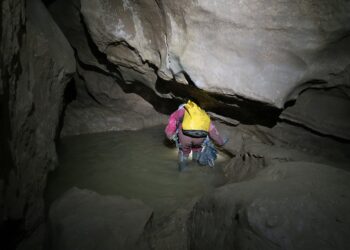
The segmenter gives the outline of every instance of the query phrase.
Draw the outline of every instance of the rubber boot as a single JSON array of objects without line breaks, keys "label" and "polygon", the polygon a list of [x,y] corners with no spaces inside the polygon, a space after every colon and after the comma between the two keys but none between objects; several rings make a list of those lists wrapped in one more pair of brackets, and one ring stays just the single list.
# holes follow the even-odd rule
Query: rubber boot
[{"label": "rubber boot", "polygon": [[188,158],[186,155],[185,157],[183,153],[180,149],[179,151],[178,156],[178,168],[180,172],[188,170],[187,164],[187,160]]}]

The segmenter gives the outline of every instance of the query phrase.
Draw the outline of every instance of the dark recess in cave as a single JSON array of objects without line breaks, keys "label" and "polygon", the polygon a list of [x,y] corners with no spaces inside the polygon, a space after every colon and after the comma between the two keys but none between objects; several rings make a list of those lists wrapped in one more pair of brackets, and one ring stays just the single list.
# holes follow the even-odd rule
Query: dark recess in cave
[{"label": "dark recess in cave", "polygon": [[[8,111],[9,111],[8,106],[9,101],[8,98],[8,91],[7,84],[4,84],[4,90],[5,94],[1,95],[0,96],[0,156],[1,167],[0,168],[0,180],[4,180],[5,186],[8,182],[9,173],[14,165],[12,159],[9,145],[10,127],[10,123]],[[22,238],[23,234],[23,230],[20,229],[24,221],[17,221],[5,219],[0,222],[0,245],[5,249],[15,249],[16,245]]]},{"label": "dark recess in cave", "polygon": [[13,168],[13,164],[9,145],[10,134],[10,125],[9,110],[8,106],[9,102],[8,97],[8,88],[6,88],[6,84],[4,84],[5,91],[5,95],[0,95],[0,150],[0,160],[1,164],[0,171],[0,179],[4,179],[6,183],[7,182],[7,178],[10,170],[11,169]]},{"label": "dark recess in cave", "polygon": [[285,119],[279,119],[280,122],[283,122],[287,124],[291,125],[295,127],[298,127],[310,132],[312,134],[322,137],[330,138],[340,143],[350,143],[350,140],[336,136],[337,135],[324,134],[318,131],[300,123],[295,122]]},{"label": "dark recess in cave", "polygon": [[166,81],[160,78],[159,77],[156,86],[157,91],[164,94],[172,93],[176,96],[183,98],[184,100],[191,99],[197,103],[206,110],[216,113],[220,115],[232,118],[239,121],[244,124],[254,125],[258,124],[269,127],[273,127],[277,122],[280,114],[282,110],[273,107],[259,102],[250,100],[235,96],[229,96],[216,93],[210,93],[196,87],[189,77],[186,77],[190,84],[188,85],[183,85],[176,82],[174,80],[170,81]]},{"label": "dark recess in cave", "polygon": [[3,221],[0,225],[0,243],[1,249],[11,250],[16,248],[19,242],[21,242],[24,238],[26,234],[28,234],[22,227],[24,223],[24,222],[23,218],[19,220],[7,220]]},{"label": "dark recess in cave", "polygon": [[62,108],[59,119],[58,128],[56,132],[56,136],[55,141],[59,140],[60,131],[62,130],[64,123],[64,117],[65,111],[68,105],[74,100],[75,100],[77,96],[77,92],[75,84],[74,78],[72,78],[71,81],[68,82],[64,92]]},{"label": "dark recess in cave", "polygon": [[[0,94],[0,167],[0,185],[7,186],[9,182],[10,171],[16,168],[15,167],[11,154],[10,144],[11,138],[10,109],[9,105],[10,101],[10,91],[9,86],[11,78],[12,77],[10,72],[13,72],[17,81],[22,72],[22,66],[20,62],[20,54],[15,54],[8,68],[2,72],[0,79],[2,82],[3,93]],[[19,218],[18,220],[7,218],[3,218],[0,222],[0,243],[1,249],[15,249],[18,244],[24,237],[26,232],[23,228],[24,220]],[[22,25],[18,33],[18,38],[21,44],[22,42],[22,37],[25,31],[24,25],[23,27]],[[3,192],[0,196],[3,200],[0,200],[6,202],[6,192],[0,186],[0,191]],[[0,9],[0,20],[2,20],[2,9]],[[0,22],[0,37],[2,33],[2,26]],[[0,65],[3,66],[2,57],[1,60]],[[0,202],[0,209],[3,209],[2,205]],[[1,3],[0,7],[2,7]]]},{"label": "dark recess in cave", "polygon": [[42,0],[45,5],[48,6],[57,0]]},{"label": "dark recess in cave", "polygon": [[[84,28],[85,34],[91,51],[100,64],[104,64],[110,73],[108,73],[95,66],[86,64],[80,60],[76,48],[75,50],[75,54],[77,62],[83,70],[94,71],[104,75],[114,78],[116,83],[122,88],[125,93],[136,93],[152,105],[154,109],[161,113],[165,114],[169,114],[175,110],[182,103],[181,100],[174,99],[163,98],[159,96],[150,88],[141,82],[137,81],[130,83],[126,83],[121,74],[117,66],[111,63],[107,58],[105,54],[100,52],[97,47],[95,43],[93,42],[91,37],[84,22],[80,22]],[[154,67],[154,64],[149,66]],[[83,18],[81,15],[81,21]]]}]

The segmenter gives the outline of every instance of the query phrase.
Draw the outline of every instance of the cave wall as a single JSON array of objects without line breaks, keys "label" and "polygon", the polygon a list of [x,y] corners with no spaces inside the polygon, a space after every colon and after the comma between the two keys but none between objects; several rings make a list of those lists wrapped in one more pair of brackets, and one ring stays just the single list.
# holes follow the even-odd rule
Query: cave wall
[{"label": "cave wall", "polygon": [[[57,160],[54,140],[57,136],[57,129],[65,86],[74,77],[78,100],[68,107],[65,121],[73,126],[64,128],[64,135],[150,126],[163,123],[165,116],[160,116],[154,109],[165,113],[175,109],[178,103],[187,97],[194,98],[211,110],[215,116],[227,122],[227,117],[216,115],[223,114],[235,119],[234,124],[241,122],[258,123],[270,115],[275,122],[279,113],[286,103],[301,94],[295,105],[287,108],[280,118],[337,138],[348,139],[349,117],[349,67],[350,61],[349,44],[349,2],[305,1],[282,3],[271,6],[268,1],[153,1],[109,0],[105,1],[67,0],[50,1],[49,8],[55,22],[51,18],[41,1],[5,0],[1,2],[1,81],[0,85],[1,117],[1,159],[6,165],[0,172],[0,207],[2,240],[12,248],[21,240],[23,248],[35,245],[37,250],[42,241],[42,231],[38,231],[44,220],[44,206],[42,197],[48,171],[54,168]],[[256,166],[267,167],[257,153]],[[25,240],[36,231],[36,242]],[[323,94],[323,88],[340,87]],[[200,234],[201,224],[196,222],[199,229],[193,234]],[[333,114],[339,121],[334,120],[328,116]],[[91,122],[92,127],[80,127]],[[340,112],[331,112],[340,106]],[[320,116],[314,113],[315,109],[321,112]],[[167,91],[159,90],[168,85]],[[206,218],[198,216],[198,222]],[[197,244],[195,235],[192,244]]]},{"label": "cave wall", "polygon": [[[106,74],[121,86],[135,86],[130,92],[142,87],[138,94],[146,92],[151,94],[151,98],[142,97],[152,104],[154,108],[163,107],[172,100],[184,100],[188,98],[195,100],[205,109],[216,115],[236,120],[232,123],[257,124],[273,127],[279,119],[302,126],[322,134],[348,140],[347,131],[350,127],[350,121],[345,114],[349,114],[350,110],[348,101],[340,95],[349,96],[350,44],[349,40],[350,26],[350,5],[348,1],[329,2],[308,0],[296,2],[271,3],[267,1],[246,0],[242,1],[157,1],[151,0],[141,1],[119,0],[97,1],[75,0],[76,1],[56,0],[49,5],[50,11],[76,51],[77,58],[83,69]],[[335,88],[343,94],[327,98],[333,100],[331,105],[322,103],[326,100],[321,92],[311,94],[312,104],[303,102],[312,91],[303,92],[309,88],[316,89],[326,89]],[[100,131],[114,125],[101,126],[101,129],[90,129],[90,131]],[[292,106],[295,100],[301,104],[282,112],[287,107]],[[339,106],[343,113],[339,116],[333,112]],[[70,128],[71,133],[79,133],[79,129]],[[169,108],[157,111],[169,113]],[[311,119],[310,115],[320,113]],[[94,91],[90,88],[90,94],[94,95]],[[330,127],[328,120],[334,121]]]},{"label": "cave wall", "polygon": [[350,28],[349,1],[328,2],[324,1],[275,2],[250,0],[238,1],[156,1],[152,0],[142,1],[119,0],[93,1],[81,0],[81,12],[92,39],[102,53],[106,54],[109,61],[122,67],[125,75],[130,75],[130,70],[134,70],[134,77],[146,77],[149,85],[154,84],[155,73],[164,80],[175,79],[180,83],[187,83],[183,74],[187,74],[197,87],[208,91],[240,96],[270,104],[280,108],[311,83],[306,83],[313,79],[321,79],[328,81],[311,84],[335,85],[330,79],[330,75],[342,72],[350,62],[349,32]]},{"label": "cave wall", "polygon": [[[3,231],[3,244],[11,249],[21,240],[23,247],[28,244],[34,244],[35,249],[39,249],[44,235],[37,233],[38,247],[35,242],[27,242],[25,239],[36,231],[44,221],[44,207],[43,194],[46,183],[47,173],[56,167],[57,159],[54,139],[57,137],[57,129],[59,117],[61,110],[64,90],[67,83],[75,71],[75,62],[72,49],[41,1],[10,1],[4,0],[1,4],[1,77],[3,90],[1,94],[2,104],[2,118],[1,122],[5,124],[6,130],[1,139],[3,148],[9,151],[2,151],[4,156],[9,159],[1,174],[2,192],[1,227]],[[10,153],[10,157],[4,154]]]},{"label": "cave wall", "polygon": [[[147,73],[138,75],[130,68],[126,74],[120,74],[125,71],[122,66],[113,64],[107,60],[107,56],[99,51],[97,46],[92,40],[82,16],[80,0],[69,1],[67,0],[57,0],[48,4],[48,9],[74,49],[76,60],[78,65],[75,77],[75,85],[77,94],[76,98],[67,108],[64,119],[64,124],[61,136],[74,135],[88,133],[129,129],[134,130],[166,123],[168,117],[163,113],[168,113],[178,106],[171,104],[171,100],[163,99],[155,90],[154,85],[148,85]],[[157,79],[157,77],[150,68],[153,84]],[[118,54],[122,57],[122,52]],[[130,77],[133,81],[128,81]],[[105,24],[100,23],[101,27]]]}]

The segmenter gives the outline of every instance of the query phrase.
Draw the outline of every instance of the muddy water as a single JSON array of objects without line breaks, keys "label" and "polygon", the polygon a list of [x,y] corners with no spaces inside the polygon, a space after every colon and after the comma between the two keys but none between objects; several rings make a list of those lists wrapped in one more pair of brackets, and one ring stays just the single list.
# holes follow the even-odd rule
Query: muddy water
[{"label": "muddy water", "polygon": [[189,162],[190,171],[179,173],[177,169],[177,149],[168,143],[163,134],[163,127],[156,127],[139,131],[111,132],[77,136],[63,138],[58,146],[59,167],[49,175],[48,186],[46,194],[46,199],[49,204],[70,188],[74,186],[85,189],[93,190],[101,194],[120,195],[129,198],[139,199],[152,208],[158,214],[166,215],[190,202],[193,198],[211,190],[215,187],[222,185],[225,181],[220,168],[228,161],[228,157],[219,152],[215,168],[200,167],[195,163]]}]

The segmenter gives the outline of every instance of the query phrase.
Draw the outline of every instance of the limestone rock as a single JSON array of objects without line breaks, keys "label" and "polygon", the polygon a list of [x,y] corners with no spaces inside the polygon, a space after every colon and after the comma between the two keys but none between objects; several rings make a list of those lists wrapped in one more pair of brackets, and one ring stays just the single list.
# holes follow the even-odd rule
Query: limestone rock
[{"label": "limestone rock", "polygon": [[266,167],[266,165],[264,157],[255,155],[250,153],[246,153],[242,152],[242,153],[233,157],[228,164],[226,164],[223,171],[226,178],[229,182],[237,182],[253,178],[256,174],[258,172],[265,167]]},{"label": "limestone rock", "polygon": [[[159,68],[158,77],[169,79],[185,71],[193,82],[201,89],[226,94],[237,95],[267,103],[281,108],[287,100],[294,98],[304,88],[310,84],[329,86],[333,84],[328,75],[343,72],[350,63],[350,46],[348,34],[350,30],[350,3],[344,0],[335,2],[320,1],[283,2],[272,4],[267,0],[262,1],[250,0],[225,2],[208,0],[194,1],[154,1],[150,0],[139,2],[127,0],[90,1],[82,0],[81,9],[90,34],[101,52],[106,53],[107,57],[114,57],[112,61],[118,65],[127,65],[139,72],[146,63]],[[329,82],[310,83],[311,79],[322,79]],[[123,45],[123,53],[112,52]]]},{"label": "limestone rock", "polygon": [[141,240],[144,229],[152,214],[152,210],[139,201],[133,200],[128,200],[119,196],[104,196],[88,190],[81,190],[77,188],[73,188],[68,191],[59,199],[52,204],[49,215],[51,235],[51,241],[52,249],[56,250],[95,249],[148,249],[147,244]]},{"label": "limestone rock", "polygon": [[190,242],[190,249],[346,249],[350,243],[349,235],[350,231],[350,217],[348,212],[350,208],[350,200],[348,194],[350,186],[350,176],[349,172],[324,165],[302,162],[294,162],[290,163],[283,163],[266,168],[253,180],[227,185],[204,197],[197,203],[192,213],[192,217],[189,222]]},{"label": "limestone rock", "polygon": [[[61,132],[61,136],[65,136],[82,134],[109,131],[132,130],[136,130],[162,124],[166,124],[168,117],[157,112],[152,105],[137,94],[133,93],[126,93],[115,80],[110,76],[92,71],[85,70],[79,67],[78,68],[80,76],[76,81],[76,86],[82,86],[78,88],[78,99],[69,104],[65,112],[63,128]],[[131,87],[131,85],[127,85],[120,83],[122,86]]]},{"label": "limestone rock", "polygon": [[[279,3],[272,5],[266,0],[258,3],[254,0],[234,1],[228,2],[203,0],[199,1],[158,1],[150,0],[144,1],[118,0],[96,1],[78,0],[72,1],[58,0],[50,5],[51,12],[77,52],[78,59],[80,63],[114,76],[119,77],[119,81],[131,84],[136,82],[144,84],[159,96],[168,98],[172,96],[159,91],[160,78],[167,80],[171,79],[180,85],[193,83],[198,87],[207,91],[236,98],[247,104],[247,108],[239,111],[212,110],[215,112],[232,118],[223,118],[229,122],[239,121],[246,124],[257,123],[271,126],[275,121],[261,121],[278,119],[268,110],[256,111],[262,103],[282,109],[288,101],[298,98],[301,104],[306,94],[298,95],[307,88],[328,88],[338,86],[349,86],[350,44],[348,35],[350,31],[350,3],[344,0],[335,2],[307,0],[299,2]],[[339,133],[345,127],[342,120],[339,124],[334,122],[337,131],[321,128],[316,130],[315,122],[305,119],[305,115],[289,110],[281,118],[295,122],[320,132],[339,137]],[[326,97],[321,100],[335,100],[334,106],[338,105],[338,100]],[[191,92],[183,91],[188,96],[196,96]],[[223,106],[229,110],[229,106],[226,102]]]},{"label": "limestone rock", "polygon": [[291,162],[300,161],[324,164],[343,169],[349,171],[350,151],[350,144],[345,141],[334,140],[333,138],[311,133],[306,128],[298,127],[280,121],[274,128],[268,128],[260,126],[252,126],[238,125],[235,129],[224,124],[216,123],[217,127],[222,134],[230,140],[222,149],[232,155],[231,160],[224,166],[223,171],[228,182],[232,182],[245,181],[253,178],[263,169],[269,166],[286,162]]},{"label": "limestone rock", "polygon": [[312,133],[304,128],[291,125],[291,124],[280,122],[274,128],[270,129],[260,126],[255,129],[254,133],[266,139],[263,140],[270,141],[269,145],[263,145],[267,143],[259,143],[255,142],[249,143],[246,147],[249,152],[254,152],[254,154],[263,155],[265,159],[270,158],[269,162],[271,162],[275,159],[281,161],[302,161],[315,162],[329,165],[347,170],[350,170],[348,162],[350,161],[350,144],[345,141],[334,140],[333,138],[327,137]]},{"label": "limestone rock", "polygon": [[339,89],[322,90],[312,89],[308,89],[301,94],[296,101],[295,105],[289,107],[281,113],[280,118],[296,123],[323,134],[332,136],[343,139],[350,140],[350,99],[346,94]]},{"label": "limestone rock", "polygon": [[[72,49],[40,0],[27,1],[25,6],[24,1],[1,1],[5,27],[1,42],[2,72],[2,77],[7,110],[5,118],[2,122],[10,124],[9,134],[6,136],[9,143],[12,161],[11,166],[4,166],[6,182],[4,189],[5,199],[4,219],[11,221],[19,221],[18,228],[12,229],[18,232],[24,232],[29,236],[44,220],[44,207],[43,194],[46,183],[46,177],[49,170],[55,167],[57,157],[54,140],[56,136],[58,121],[62,106],[63,93],[66,85],[75,70],[75,62]],[[41,249],[38,245],[36,249]]]},{"label": "limestone rock", "polygon": [[81,0],[81,11],[90,33],[94,41],[101,52],[108,52],[105,50],[112,49],[107,55],[118,55],[118,53],[113,53],[113,49],[122,48],[125,44],[138,50],[131,51],[124,47],[124,52],[120,59],[126,59],[128,65],[134,62],[135,66],[140,65],[144,62],[148,61],[159,67],[160,65],[160,58],[158,52],[162,47],[165,38],[162,18],[156,1],[150,0],[144,1],[137,3],[128,0],[122,1],[93,1],[95,2]]},{"label": "limestone rock", "polygon": [[87,35],[86,27],[81,19],[80,6],[80,0],[58,0],[50,4],[48,8],[55,21],[67,38],[71,45],[76,50],[79,61],[87,65],[94,66],[98,69],[102,70],[107,71],[106,67],[103,63],[99,62],[99,58],[95,56],[94,45]]},{"label": "limestone rock", "polygon": [[66,136],[100,132],[128,130],[137,130],[162,124],[166,124],[167,120],[167,116],[159,114],[153,109],[151,105],[145,105],[145,101],[134,100],[134,106],[129,106],[121,103],[121,106],[109,107],[104,107],[95,103],[86,104],[75,101],[68,106],[65,115],[65,123],[60,136]]},{"label": "limestone rock", "polygon": [[[155,85],[157,78],[154,71],[136,51],[130,50],[130,46],[122,41],[117,44],[106,45],[105,49],[101,52],[91,39],[87,25],[89,21],[82,17],[80,10],[84,9],[79,0],[72,1],[58,0],[49,5],[50,11],[62,29],[77,52],[78,68],[78,74],[75,78],[75,84],[77,92],[77,100],[67,107],[64,124],[61,136],[108,131],[129,129],[134,130],[165,123],[165,116],[157,113],[150,103],[154,104],[160,97],[156,94]],[[112,20],[114,16],[104,16],[100,21],[90,24],[101,32],[105,29],[110,29],[108,21]],[[96,4],[96,9],[105,8],[106,4],[89,2],[89,4]],[[102,41],[105,37],[96,37]]]}]

